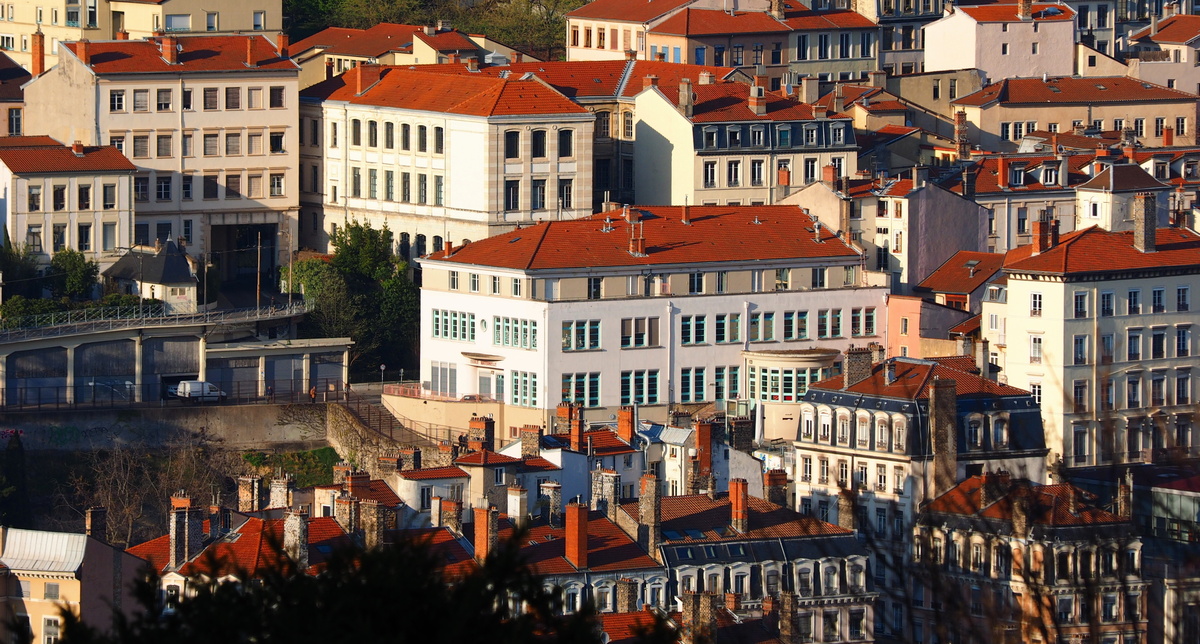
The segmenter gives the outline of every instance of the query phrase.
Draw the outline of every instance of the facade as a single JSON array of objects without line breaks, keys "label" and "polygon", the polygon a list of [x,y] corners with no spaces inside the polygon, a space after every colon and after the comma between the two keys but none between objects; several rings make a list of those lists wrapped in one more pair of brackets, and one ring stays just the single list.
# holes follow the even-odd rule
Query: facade
[{"label": "facade", "polygon": [[444,244],[480,239],[537,221],[571,219],[592,213],[591,174],[594,115],[537,79],[511,79],[474,75],[458,75],[375,65],[360,65],[349,72],[304,90],[301,114],[307,129],[302,161],[304,200],[300,240],[307,246],[325,250],[336,227],[357,220],[392,230],[402,257],[418,257],[441,250]]},{"label": "facade", "polygon": [[919,284],[916,288],[917,292],[931,294],[936,303],[974,313],[979,313],[987,293],[987,286],[998,276],[1004,260],[1004,254],[969,251],[960,251],[952,256]]},{"label": "facade", "polygon": [[256,253],[263,254],[262,269],[268,277],[298,244],[296,224],[299,199],[297,66],[263,36],[164,36],[145,40],[81,41],[64,45],[58,65],[26,85],[26,129],[89,145],[105,144],[121,150],[139,169],[133,178],[134,244],[181,239],[196,256],[207,256],[224,279],[253,278],[257,270]]},{"label": "facade", "polygon": [[922,359],[954,354],[959,347],[951,338],[952,332],[970,319],[970,314],[963,310],[918,297],[892,294],[888,296],[888,321],[886,355]]},{"label": "facade", "polygon": [[[870,285],[860,270],[861,255],[795,207],[629,207],[579,220],[542,223],[423,258],[422,319],[430,321],[421,340],[423,389],[456,399],[464,394],[494,396],[511,406],[549,410],[565,399],[581,404],[587,413],[615,414],[617,407],[638,405],[661,418],[671,404],[741,399],[748,388],[742,353],[819,347],[837,350],[876,337],[884,288]],[[738,230],[754,236],[754,244],[745,243]]]},{"label": "facade", "polygon": [[1152,17],[1151,25],[1131,33],[1128,38],[1126,63],[1129,76],[1160,85],[1184,90],[1200,92],[1200,74],[1197,70],[1197,48],[1200,42],[1200,16],[1181,14],[1171,15],[1160,21],[1157,16]]},{"label": "facade", "polygon": [[985,321],[996,315],[998,329],[987,323],[982,334],[999,351],[998,362],[1009,385],[1032,390],[1041,403],[1048,447],[1069,467],[1152,462],[1157,449],[1189,449],[1194,443],[1191,415],[1194,386],[1189,368],[1196,352],[1189,295],[1198,285],[1194,277],[1196,233],[1187,228],[1156,228],[1153,218],[1142,213],[1154,211],[1152,195],[1136,200],[1133,231],[1109,232],[1094,226],[1059,237],[1049,224],[1036,243],[1009,254],[1004,267],[1006,284],[994,285],[982,307]]},{"label": "facade", "polygon": [[818,168],[833,165],[837,176],[851,176],[858,170],[854,128],[849,118],[766,89],[766,77],[757,77],[753,85],[731,82],[717,82],[703,75],[697,85],[681,84],[678,92],[670,96],[650,82],[636,99],[637,137],[633,149],[642,169],[637,173],[635,187],[639,202],[656,204],[753,205],[777,203],[792,187],[819,180]]},{"label": "facade", "polygon": [[85,146],[77,142],[68,147],[47,136],[14,136],[0,140],[0,208],[4,213],[8,240],[26,245],[43,264],[48,264],[54,253],[66,249],[77,250],[104,268],[115,262],[121,251],[131,247],[134,227],[132,188],[135,166],[113,146]]},{"label": "facade", "polygon": [[925,26],[925,71],[932,72],[975,68],[982,71],[988,78],[997,80],[1021,76],[1070,75],[1074,73],[1075,25],[1076,12],[1066,5],[1057,3],[1035,4],[1027,0],[1012,4],[990,4],[978,6],[956,6],[949,9],[946,16]]},{"label": "facade", "polygon": [[0,134],[7,136],[21,136],[24,132],[23,122],[24,110],[23,85],[32,77],[28,72],[7,55],[0,53]]},{"label": "facade", "polygon": [[110,266],[101,273],[107,283],[117,292],[137,295],[142,298],[162,301],[166,315],[193,313],[200,309],[198,287],[198,266],[195,259],[189,256],[172,241],[154,247],[132,247]]}]

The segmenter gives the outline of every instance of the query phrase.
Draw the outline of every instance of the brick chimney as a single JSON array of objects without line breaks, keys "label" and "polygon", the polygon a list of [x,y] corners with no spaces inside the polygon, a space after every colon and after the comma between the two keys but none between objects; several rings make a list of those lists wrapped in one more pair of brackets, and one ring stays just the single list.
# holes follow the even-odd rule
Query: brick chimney
[{"label": "brick chimney", "polygon": [[729,481],[729,496],[731,512],[731,525],[738,533],[746,533],[749,529],[749,507],[748,482],[742,478],[736,478]]},{"label": "brick chimney", "polygon": [[1012,522],[1013,526],[1012,531],[1014,538],[1023,539],[1027,537],[1029,533],[1029,500],[1023,490],[1018,490],[1018,493],[1013,500],[1012,507]]},{"label": "brick chimney", "polygon": [[570,420],[570,439],[571,449],[576,452],[585,453],[588,447],[584,437],[585,431],[584,426],[584,422],[582,418],[575,417]]},{"label": "brick chimney", "polygon": [[164,60],[169,64],[178,64],[178,41],[177,36],[165,36],[159,40],[161,53]]},{"label": "brick chimney", "polygon": [[760,116],[765,114],[767,110],[767,100],[765,94],[765,88],[761,85],[756,84],[751,86],[749,90],[748,107],[754,114]]},{"label": "brick chimney", "polygon": [[565,558],[576,568],[582,570],[588,568],[588,507],[578,503],[571,503],[566,507],[565,528]]},{"label": "brick chimney", "polygon": [[441,499],[440,504],[440,524],[446,527],[456,534],[462,534],[462,523],[461,519],[462,509],[462,502],[451,499]]},{"label": "brick chimney", "polygon": [[872,367],[873,353],[871,349],[866,347],[855,347],[846,350],[843,364],[844,370],[844,382],[843,389],[853,386],[869,378],[872,374]]},{"label": "brick chimney", "polygon": [[681,631],[679,640],[681,644],[705,644],[717,641],[717,617],[722,598],[714,593],[703,593],[688,591],[684,591],[680,598],[682,606],[681,615]]},{"label": "brick chimney", "polygon": [[685,78],[680,80],[678,92],[678,108],[683,115],[690,118],[693,114],[694,104],[694,96],[692,90],[692,85],[690,79]]},{"label": "brick chimney", "polygon": [[308,515],[304,512],[294,511],[287,511],[284,521],[283,546],[284,552],[296,565],[300,572],[308,569],[309,561]]},{"label": "brick chimney", "polygon": [[1143,253],[1152,253],[1156,251],[1157,209],[1155,194],[1147,192],[1140,192],[1135,195],[1131,208],[1133,223],[1134,248]]},{"label": "brick chimney", "polygon": [[778,605],[779,621],[778,625],[779,633],[779,639],[786,644],[792,644],[798,641],[799,633],[796,626],[797,598],[795,592],[781,590]]},{"label": "brick chimney", "polygon": [[471,58],[467,59],[467,65],[468,71],[473,72],[479,72],[479,60],[476,56]]},{"label": "brick chimney", "polygon": [[712,85],[715,81],[715,77],[713,73],[708,71],[701,71],[698,77],[698,85]]},{"label": "brick chimney", "polygon": [[1017,5],[1017,18],[1022,21],[1031,20],[1032,18],[1032,0],[1018,0]]},{"label": "brick chimney", "polygon": [[490,552],[494,550],[498,542],[498,510],[491,507],[475,507],[474,512],[474,536],[475,558],[478,562],[483,563]]},{"label": "brick chimney", "polygon": [[548,481],[540,485],[540,489],[541,495],[547,497],[545,516],[548,524],[552,527],[557,527],[561,526],[562,502],[561,485],[553,481]]},{"label": "brick chimney", "polygon": [[838,172],[837,167],[832,164],[828,164],[822,167],[822,182],[830,188],[832,189],[836,189],[836,184],[838,176]]},{"label": "brick chimney", "polygon": [[257,59],[254,53],[254,36],[247,37],[246,46],[246,67],[257,67]]},{"label": "brick chimney", "polygon": [[619,409],[617,415],[617,432],[619,437],[629,444],[633,444],[636,431],[636,419],[633,407],[626,406]]},{"label": "brick chimney", "polygon": [[285,59],[290,58],[289,52],[290,40],[288,34],[280,31],[277,36],[277,48],[280,58]]},{"label": "brick chimney", "polygon": [[697,452],[696,456],[699,466],[699,471],[701,475],[706,475],[712,472],[713,468],[712,456],[714,423],[710,422],[694,422],[694,446]]},{"label": "brick chimney", "polygon": [[260,477],[255,476],[253,477],[239,477],[238,482],[238,511],[244,513],[256,512],[262,508],[262,481]]},{"label": "brick chimney", "polygon": [[624,53],[624,59],[627,61],[633,61],[637,59],[637,52],[631,49],[627,49]]},{"label": "brick chimney", "polygon": [[771,503],[785,507],[788,507],[787,492],[788,481],[787,472],[781,469],[773,469],[764,473],[764,487],[766,500]]},{"label": "brick chimney", "polygon": [[76,157],[84,157],[84,147],[81,141],[76,140],[71,144],[71,149],[73,153]]},{"label": "brick chimney", "polygon": [[373,549],[384,545],[384,534],[387,529],[394,527],[394,519],[389,521],[389,510],[375,499],[365,499],[360,501],[359,512],[360,528],[363,534],[363,545],[368,549]]},{"label": "brick chimney", "polygon": [[483,449],[490,451],[494,451],[495,447],[495,422],[493,418],[476,416],[471,418],[469,422],[469,436],[470,438],[481,442]]},{"label": "brick chimney", "polygon": [[171,503],[169,533],[169,569],[176,570],[198,555],[203,550],[202,515],[199,507],[194,507],[190,498],[180,494],[171,497]]},{"label": "brick chimney", "polygon": [[997,179],[997,184],[1000,188],[1004,189],[1009,187],[1009,168],[1008,159],[1002,155],[997,158],[997,169],[996,173]]},{"label": "brick chimney", "polygon": [[645,75],[642,80],[643,84],[643,89],[651,87],[657,87],[659,79],[657,75]]},{"label": "brick chimney", "polygon": [[507,515],[511,523],[516,527],[521,527],[527,524],[529,515],[528,507],[527,489],[517,486],[511,486],[507,488]]},{"label": "brick chimney", "polygon": [[1059,237],[1058,228],[1058,221],[1051,219],[1039,219],[1033,222],[1033,245],[1032,254],[1037,255],[1045,252],[1057,246]]},{"label": "brick chimney", "polygon": [[129,32],[125,30],[121,30],[116,33],[116,40],[129,40]]},{"label": "brick chimney", "polygon": [[654,474],[644,474],[640,480],[640,486],[638,528],[638,542],[654,559],[659,560],[661,556],[658,549],[662,542],[661,529],[661,489]]},{"label": "brick chimney", "polygon": [[519,64],[523,62],[523,52],[513,52],[513,63]]},{"label": "brick chimney", "polygon": [[615,613],[631,613],[638,611],[638,583],[635,579],[622,578],[615,583]]},{"label": "brick chimney", "polygon": [[77,55],[83,65],[90,65],[90,43],[88,39],[84,38],[77,42]]},{"label": "brick chimney", "polygon": [[933,456],[933,488],[929,498],[934,499],[948,491],[956,484],[957,456],[957,407],[956,384],[955,380],[934,378],[930,383],[928,402],[928,410]]},{"label": "brick chimney", "polygon": [[107,542],[107,515],[106,508],[100,506],[88,508],[86,511],[85,520],[85,531],[87,536],[92,537],[102,542]]},{"label": "brick chimney", "polygon": [[285,508],[291,506],[291,501],[295,486],[295,480],[293,474],[284,474],[271,480],[270,484],[268,506],[270,508]]},{"label": "brick chimney", "polygon": [[620,475],[614,470],[604,468],[591,470],[591,509],[605,513],[606,517],[615,522],[619,505],[619,499]]},{"label": "brick chimney", "polygon": [[41,75],[45,70],[45,35],[41,32],[40,27],[31,35],[31,74],[35,78]]}]

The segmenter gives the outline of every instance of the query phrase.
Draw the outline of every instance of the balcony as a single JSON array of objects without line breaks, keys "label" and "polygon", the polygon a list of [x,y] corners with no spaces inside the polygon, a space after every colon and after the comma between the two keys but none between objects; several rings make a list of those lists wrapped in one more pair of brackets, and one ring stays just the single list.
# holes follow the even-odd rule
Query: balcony
[{"label": "balcony", "polygon": [[80,27],[80,21],[78,20],[67,19],[64,24],[68,27]]}]

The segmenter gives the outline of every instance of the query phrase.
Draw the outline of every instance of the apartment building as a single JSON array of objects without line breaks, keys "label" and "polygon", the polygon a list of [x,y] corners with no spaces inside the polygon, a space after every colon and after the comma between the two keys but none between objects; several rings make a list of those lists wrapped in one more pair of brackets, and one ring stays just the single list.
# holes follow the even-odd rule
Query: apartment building
[{"label": "apartment building", "polygon": [[1028,0],[1022,0],[1014,4],[994,4],[952,7],[946,16],[926,26],[925,70],[929,72],[958,70],[968,68],[980,69],[990,80],[1047,74],[1054,76],[1074,74],[1075,12],[1064,4],[1055,3],[1035,4]]},{"label": "apartment building", "polygon": [[1190,228],[1157,228],[1153,195],[1143,194],[1133,203],[1133,231],[1112,232],[1094,226],[1060,236],[1051,222],[1035,222],[1034,243],[1009,253],[1004,266],[1005,284],[993,284],[983,307],[983,337],[999,350],[998,360],[1008,384],[1030,390],[1040,402],[1051,458],[1061,457],[1067,467],[1150,462],[1174,448],[1188,449],[1194,442],[1191,413],[1194,390],[1191,368],[1196,350],[1189,295],[1199,285],[1193,275],[1199,238]]},{"label": "apartment building", "polygon": [[23,86],[32,76],[11,58],[0,52],[0,134],[7,136],[21,136],[24,131],[23,124],[24,108]]},{"label": "apartment building", "polygon": [[67,43],[57,66],[25,85],[27,131],[45,132],[61,140],[117,147],[137,166],[132,191],[136,213],[133,234],[134,244],[180,239],[199,256],[208,255],[225,280],[256,275],[256,254],[261,252],[263,273],[268,275],[299,243],[296,226],[299,199],[297,66],[263,36],[165,36],[149,39]]},{"label": "apartment building", "polygon": [[739,399],[751,390],[744,361],[772,352],[831,352],[812,374],[830,373],[838,350],[878,335],[885,286],[868,283],[858,252],[795,207],[630,207],[571,221],[543,222],[459,247],[449,247],[419,261],[423,270],[422,319],[429,321],[422,338],[421,379],[426,393],[457,399],[464,395],[494,396],[515,409],[551,410],[564,399],[582,404],[585,414],[606,417],[624,406],[639,405],[645,418],[664,418],[670,405]]},{"label": "apartment building", "polygon": [[0,139],[0,184],[3,188],[0,204],[10,242],[25,245],[43,265],[48,265],[54,253],[67,249],[75,250],[105,268],[114,263],[132,244],[134,221],[132,186],[136,168],[119,150],[111,146],[86,146],[77,142],[68,147],[47,136],[14,136]]},{"label": "apartment building", "polygon": [[908,75],[923,72],[926,41],[924,26],[942,17],[944,4],[941,0],[876,0],[853,2],[846,0],[818,0],[812,4],[814,9],[829,8],[851,9],[881,26],[879,54],[881,68],[890,75]]},{"label": "apartment building", "polygon": [[441,250],[445,243],[480,239],[537,221],[577,218],[592,212],[591,172],[594,114],[538,80],[451,74],[388,66],[360,65],[349,72],[303,91],[301,115],[308,128],[303,156],[305,201],[301,239],[306,246],[324,250],[336,226],[355,220],[391,228],[403,257],[416,257]]},{"label": "apartment building", "polygon": [[818,169],[831,165],[839,178],[857,173],[857,149],[852,121],[845,116],[766,89],[767,78],[756,75],[753,85],[734,82],[717,82],[709,75],[702,74],[697,84],[680,82],[679,91],[670,94],[655,86],[651,77],[635,101],[637,113],[635,156],[642,164],[634,185],[641,203],[753,205],[777,203],[793,186],[811,183],[819,179]]},{"label": "apartment building", "polygon": [[[601,0],[588,3],[568,13],[566,17],[566,60],[571,61],[586,61],[624,59],[626,51],[633,51],[636,58],[652,59],[647,44],[647,32],[652,26],[691,5],[695,0]],[[764,0],[756,0],[761,3],[760,10],[768,7]]]}]

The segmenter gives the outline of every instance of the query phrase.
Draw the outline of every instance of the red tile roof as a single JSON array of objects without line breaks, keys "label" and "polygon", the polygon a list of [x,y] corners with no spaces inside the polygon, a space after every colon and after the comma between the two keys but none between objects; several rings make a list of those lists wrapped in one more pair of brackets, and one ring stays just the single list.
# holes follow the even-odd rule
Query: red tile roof
[{"label": "red tile roof", "polygon": [[[663,542],[667,544],[807,537],[849,534],[851,531],[752,496],[748,497],[749,529],[746,533],[738,533],[731,528],[731,507],[728,492],[717,494],[713,500],[706,494],[661,497]],[[634,519],[639,516],[639,500],[623,503],[621,509]],[[673,540],[666,535],[669,530],[686,536]],[[697,538],[687,535],[687,531],[698,532],[704,536]]]},{"label": "red tile roof", "polygon": [[[12,139],[0,141],[0,161],[15,174],[67,173],[108,172],[133,172],[137,168],[122,153],[112,146],[85,146],[81,155],[76,155],[70,147],[64,146],[48,137],[12,137],[16,139],[27,139],[35,146],[28,147],[13,145]],[[43,139],[50,142],[43,145]]]},{"label": "red tile roof", "polygon": [[1140,166],[1132,164],[1115,164],[1107,167],[1091,179],[1078,186],[1077,189],[1089,189],[1110,192],[1143,191],[1155,191],[1167,189],[1167,185],[1156,179]]},{"label": "red tile roof", "polygon": [[561,470],[563,468],[540,456],[522,458],[518,469],[523,472],[541,472]]},{"label": "red tile roof", "polygon": [[1029,396],[1028,392],[981,377],[977,371],[973,373],[935,362],[902,358],[892,358],[886,364],[895,364],[895,379],[889,384],[887,380],[885,363],[873,364],[871,376],[843,390],[843,376],[838,376],[813,384],[811,388],[825,390],[841,390],[851,393],[908,400],[928,399],[931,380],[936,378],[956,381],[956,393],[958,397]]},{"label": "red tile roof", "polygon": [[353,104],[370,105],[474,116],[497,116],[539,114],[589,114],[588,110],[578,105],[554,89],[536,80],[503,79],[481,75],[452,75],[416,68],[397,66],[360,65],[343,74],[317,84],[300,93],[305,98],[347,102]]},{"label": "red tile roof", "polygon": [[974,93],[956,100],[951,104],[965,106],[984,106],[994,103],[1009,104],[1094,104],[1181,101],[1196,101],[1196,95],[1133,78],[1123,77],[1051,77],[1044,81],[1040,78],[1018,78],[1006,79],[986,86]]},{"label": "red tile roof", "polygon": [[1133,248],[1133,231],[1112,232],[1093,226],[1063,235],[1056,246],[1038,255],[1031,255],[1031,246],[1024,246],[1011,251],[1004,267],[1007,273],[1023,273],[1027,272],[1055,274],[1100,273],[1118,271],[1191,267],[1200,263],[1200,235],[1186,228],[1161,228],[1156,231],[1156,252],[1145,253]]},{"label": "red tile roof", "polygon": [[424,26],[387,23],[380,23],[368,29],[353,29],[337,27],[330,27],[293,44],[289,49],[294,56],[315,48],[327,54],[371,58],[378,58],[389,52],[411,51],[414,40],[420,40],[438,52],[449,52],[479,49],[477,45],[464,34],[456,30],[439,30],[433,36],[426,35]]},{"label": "red tile roof", "polygon": [[432,528],[422,528],[408,529],[396,532],[401,538],[413,538],[419,543],[425,544],[441,566],[442,573],[450,579],[461,578],[475,571],[479,567],[472,554],[467,551],[459,540],[448,528],[442,527]]},{"label": "red tile roof", "polygon": [[585,446],[589,438],[591,442],[591,447],[596,456],[608,456],[632,453],[639,451],[619,437],[615,431],[606,428],[584,432],[584,438]]},{"label": "red tile roof", "polygon": [[[999,156],[991,156],[978,159],[971,169],[975,179],[975,195],[998,194],[1008,194],[1024,192],[1047,191],[1073,192],[1074,188],[1092,178],[1085,171],[1096,159],[1096,154],[1083,152],[1066,156],[1068,167],[1066,182],[1060,176],[1055,184],[1047,185],[1042,183],[1042,174],[1038,172],[1029,172],[1045,166],[1059,167],[1060,159],[1052,155],[1040,154],[1031,155],[1017,154],[1001,155],[1008,161],[1010,169],[1018,166],[1025,167],[1024,183],[1019,186],[1000,187],[998,172],[999,168]],[[940,184],[947,189],[962,195],[962,173],[957,173]]]},{"label": "red tile roof", "polygon": [[643,641],[639,632],[649,627],[655,622],[654,614],[643,610],[638,612],[622,613],[601,613],[597,615],[603,632],[608,636],[607,644],[632,644]]},{"label": "red tile roof", "polygon": [[[588,511],[587,556],[588,569],[595,572],[603,572],[657,568],[661,566],[650,557],[628,536],[600,511]],[[519,550],[526,563],[539,575],[568,574],[578,571],[565,557],[565,540],[566,532],[564,527],[552,528],[543,522],[531,526]],[[513,527],[507,516],[501,516],[499,523],[499,539],[506,540],[512,537]],[[474,542],[474,530],[468,530],[470,540]]]},{"label": "red tile roof", "polygon": [[959,251],[948,259],[931,274],[918,284],[917,288],[938,293],[969,294],[990,280],[1003,266],[1005,255],[1001,253],[991,253],[971,251]]},{"label": "red tile roof", "polygon": [[926,358],[930,361],[961,371],[965,373],[976,374],[981,373],[976,364],[974,356],[968,355],[951,355]]},{"label": "red tile roof", "polygon": [[801,8],[796,10],[785,10],[784,21],[791,29],[799,31],[839,29],[872,29],[878,27],[877,23],[862,15],[852,10],[840,9],[817,11],[810,10],[799,4]]},{"label": "red tile roof", "polygon": [[[989,4],[985,5],[956,7],[956,10],[963,12],[978,22],[1019,22],[1023,21],[1018,17],[1018,4]],[[1034,22],[1063,21],[1073,20],[1076,12],[1065,4],[1051,3],[1043,4],[1039,3],[1031,5],[1031,17]]]},{"label": "red tile roof", "polygon": [[689,36],[693,37],[729,34],[784,33],[791,31],[789,27],[766,12],[759,11],[739,12],[728,12],[717,9],[684,9],[650,29],[649,33]]},{"label": "red tile roof", "polygon": [[[221,35],[217,36],[178,36],[178,64],[169,64],[162,56],[160,38],[89,42],[90,69],[96,74],[154,73],[231,72],[298,70],[298,65],[291,59],[281,58],[274,44],[261,35]],[[79,42],[68,42],[60,45],[78,56]],[[252,43],[252,57],[255,67],[247,66],[247,40]]]},{"label": "red tile roof", "polygon": [[400,470],[399,475],[403,478],[409,480],[426,480],[456,478],[469,478],[469,474],[464,470],[455,466],[449,466],[447,467],[428,468],[412,470]]},{"label": "red tile roof", "polygon": [[[766,109],[764,114],[756,114],[749,106],[750,85],[741,82],[727,81],[704,85],[693,84],[694,101],[692,121],[696,123],[750,121],[794,121],[811,120],[815,118],[812,105],[798,101],[779,92],[765,91]],[[663,91],[664,96],[673,104],[678,104],[679,93]],[[850,120],[847,116],[831,113],[828,118]]]},{"label": "red tile roof", "polygon": [[1183,14],[1179,14],[1159,21],[1157,34],[1150,34],[1150,27],[1144,28],[1130,35],[1130,40],[1147,40],[1159,43],[1184,44],[1191,42],[1200,36],[1200,16]]},{"label": "red tile roof", "polygon": [[[983,507],[983,489],[985,475],[977,475],[966,479],[944,494],[930,502],[925,511],[935,513],[977,516],[1011,522],[1015,500],[1023,497],[1028,503],[1028,516],[1031,524],[1049,527],[1066,527],[1121,523],[1128,523],[1129,519],[1123,519],[1112,513],[1092,505],[1095,495],[1068,484],[1039,485],[1026,480],[1012,480],[1009,489],[998,488],[998,499]],[[1075,497],[1075,513],[1070,510],[1070,495]]]},{"label": "red tile roof", "polygon": [[967,319],[960,323],[951,327],[948,332],[952,334],[957,334],[970,335],[980,330],[981,326],[981,314],[979,314]]},{"label": "red tile roof", "polygon": [[456,459],[455,463],[460,465],[483,466],[506,465],[520,463],[521,459],[512,457],[485,449],[462,456]]},{"label": "red tile roof", "polygon": [[62,146],[63,144],[57,140],[49,136],[43,135],[36,135],[34,136],[20,136],[0,137],[0,148],[41,147],[47,147]]},{"label": "red tile roof", "polygon": [[[1124,133],[1116,130],[1098,132],[1095,136],[1076,134],[1072,132],[1063,132],[1053,133],[1048,131],[1036,130],[1025,133],[1025,139],[1037,138],[1042,140],[1048,144],[1054,141],[1060,146],[1065,149],[1093,151],[1099,148],[1110,148],[1119,144],[1123,138]],[[1055,152],[1047,147],[1037,151]]]},{"label": "red tile roof", "polygon": [[445,250],[431,254],[430,259],[456,263],[531,270],[588,267],[649,266],[665,264],[687,264],[823,257],[854,257],[857,253],[825,226],[821,228],[819,243],[814,240],[813,220],[797,206],[688,206],[690,224],[683,224],[680,219],[683,208],[678,206],[632,206],[630,213],[641,213],[638,228],[645,239],[646,256],[636,256],[629,253],[629,224],[622,219],[622,211],[613,211],[575,220],[545,222],[488,238],[454,249],[454,254],[447,259]]},{"label": "red tile roof", "polygon": [[617,21],[645,23],[689,4],[694,0],[594,0],[568,13],[567,18],[601,19],[607,21]]},{"label": "red tile roof", "polygon": [[369,480],[369,486],[366,493],[357,497],[361,500],[373,500],[386,507],[395,507],[403,503],[400,498],[385,481],[377,479]]},{"label": "red tile roof", "polygon": [[451,52],[473,50],[478,50],[478,45],[464,34],[455,30],[437,32],[433,35],[428,35],[422,31],[416,32],[415,37],[437,52]]}]

